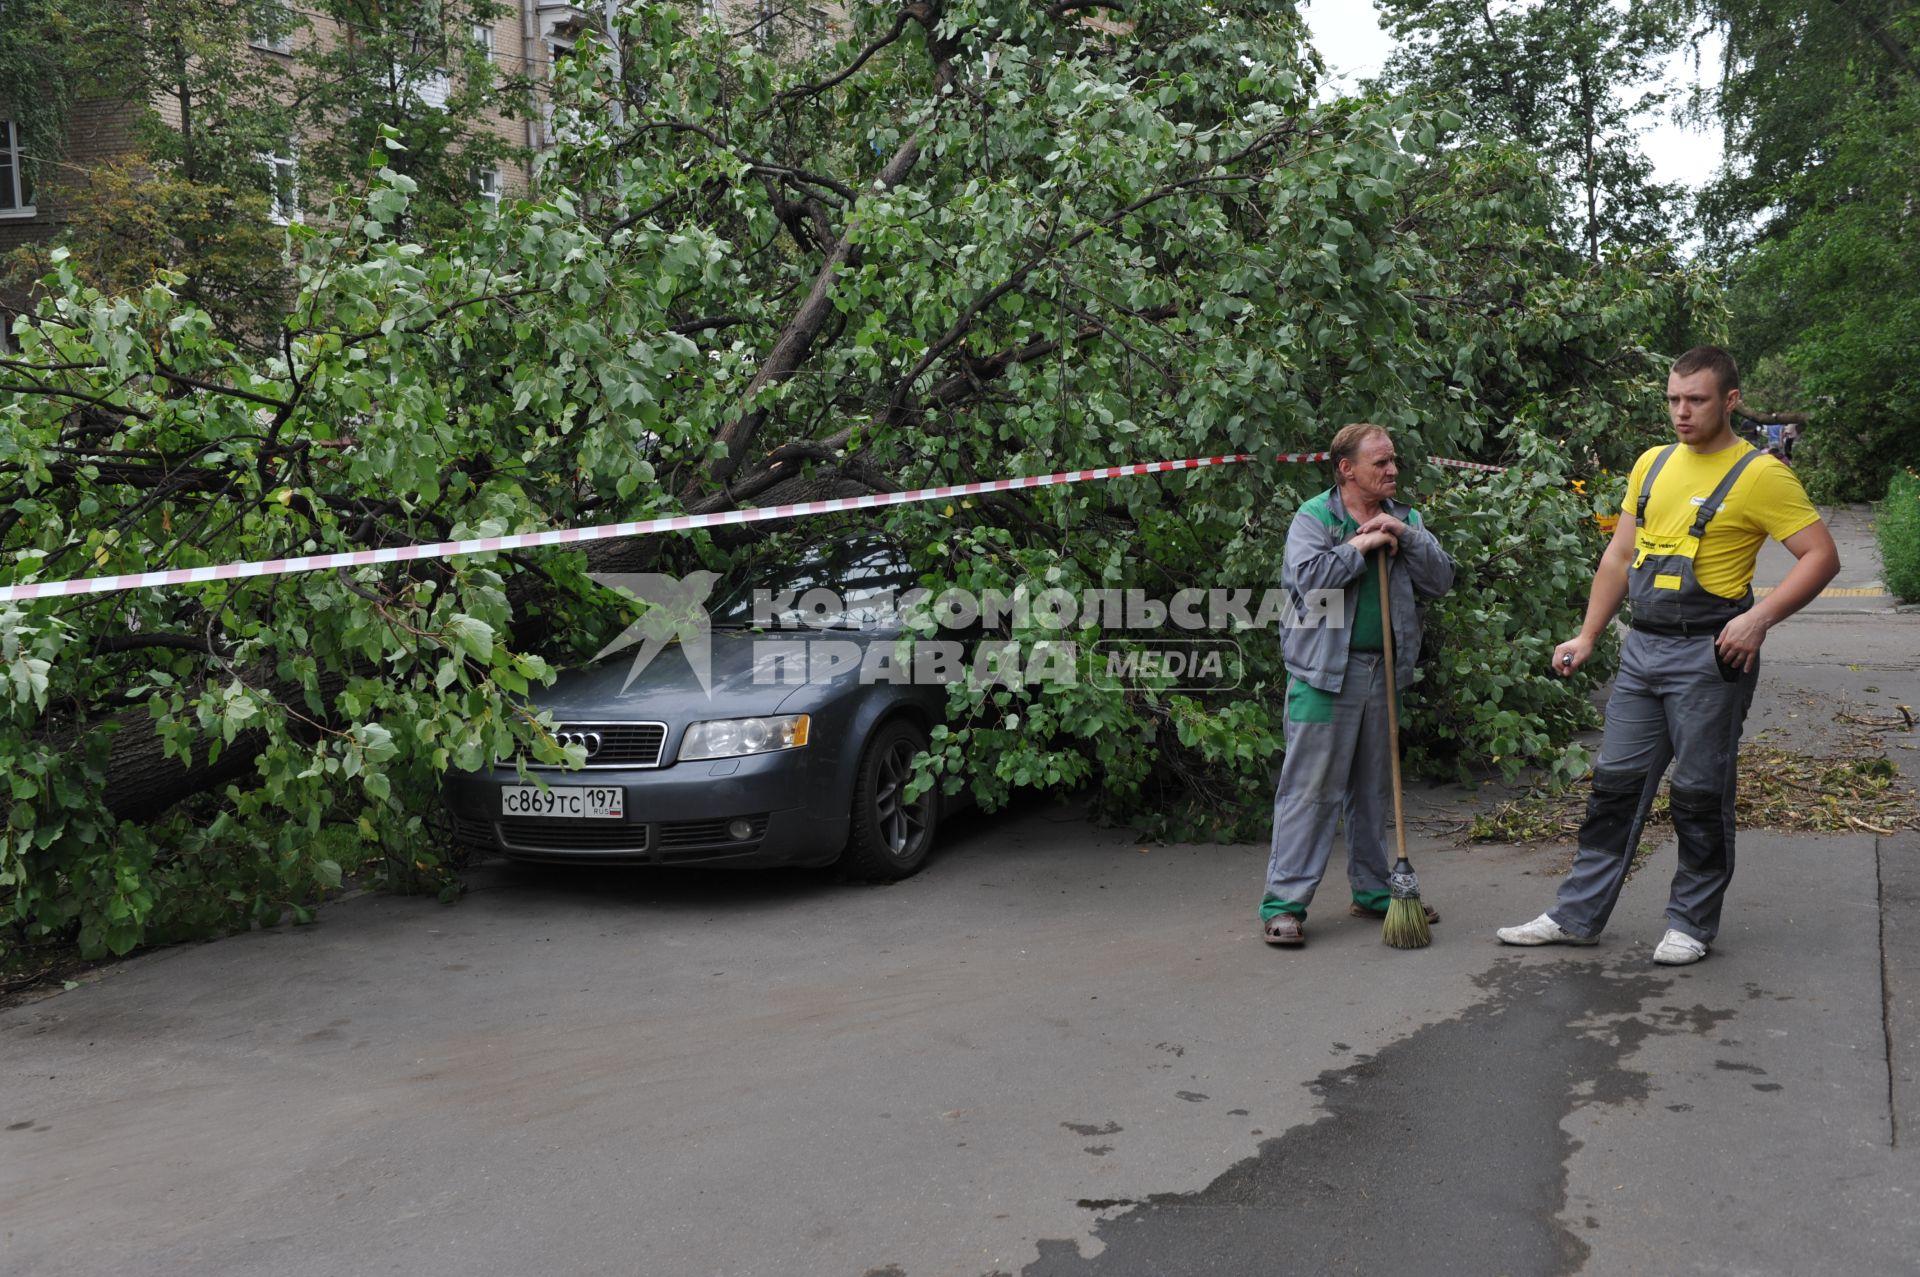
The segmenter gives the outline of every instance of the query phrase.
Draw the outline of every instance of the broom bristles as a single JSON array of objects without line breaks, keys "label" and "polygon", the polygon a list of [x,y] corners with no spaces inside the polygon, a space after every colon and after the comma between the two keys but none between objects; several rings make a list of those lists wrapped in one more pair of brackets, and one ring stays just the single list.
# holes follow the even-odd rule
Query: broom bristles
[{"label": "broom bristles", "polygon": [[1383,927],[1383,941],[1389,946],[1401,949],[1424,948],[1431,944],[1431,932],[1424,907],[1417,896],[1407,897],[1397,896],[1390,901]]}]

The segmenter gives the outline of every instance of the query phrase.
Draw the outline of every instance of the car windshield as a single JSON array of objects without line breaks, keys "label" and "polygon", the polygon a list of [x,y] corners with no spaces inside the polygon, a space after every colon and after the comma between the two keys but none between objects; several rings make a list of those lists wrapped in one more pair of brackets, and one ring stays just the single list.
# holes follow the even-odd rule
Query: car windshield
[{"label": "car windshield", "polygon": [[898,547],[878,537],[862,537],[805,549],[753,565],[727,588],[710,613],[714,626],[786,629],[878,629],[898,627],[905,595],[917,587],[917,576]]}]

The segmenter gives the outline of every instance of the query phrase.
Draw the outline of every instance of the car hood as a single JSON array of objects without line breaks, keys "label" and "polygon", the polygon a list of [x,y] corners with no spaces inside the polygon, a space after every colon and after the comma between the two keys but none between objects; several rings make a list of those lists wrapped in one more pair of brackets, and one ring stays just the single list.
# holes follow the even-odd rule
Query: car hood
[{"label": "car hood", "polygon": [[563,671],[553,686],[533,693],[532,702],[562,721],[637,720],[683,721],[717,717],[741,717],[774,714],[802,688],[780,680],[778,673],[755,680],[755,655],[764,655],[768,644],[799,644],[809,640],[843,640],[865,646],[879,638],[893,639],[892,632],[834,630],[796,634],[717,629],[708,636],[710,695],[695,674],[684,645],[676,641],[661,649],[636,673],[633,667],[639,647],[622,650],[592,664]]}]

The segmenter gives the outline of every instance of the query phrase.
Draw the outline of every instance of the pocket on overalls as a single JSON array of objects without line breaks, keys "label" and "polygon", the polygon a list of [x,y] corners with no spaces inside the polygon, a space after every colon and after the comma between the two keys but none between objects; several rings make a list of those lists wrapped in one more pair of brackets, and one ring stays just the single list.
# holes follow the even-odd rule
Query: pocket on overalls
[{"label": "pocket on overalls", "polygon": [[1653,572],[1660,576],[1659,588],[1680,589],[1679,574],[1684,564],[1690,561],[1698,543],[1690,545],[1691,537],[1657,537],[1641,532],[1636,535],[1635,552],[1632,568],[1634,572]]},{"label": "pocket on overalls", "polygon": [[1334,695],[1313,687],[1302,680],[1295,678],[1290,680],[1287,693],[1287,718],[1289,722],[1330,724],[1333,720]]},{"label": "pocket on overalls", "polygon": [[1699,543],[1692,538],[1657,538],[1644,535],[1636,539],[1636,558],[1629,575],[1628,597],[1635,622],[1670,625],[1685,621],[1690,610],[1687,600],[1691,593],[1693,558]]}]

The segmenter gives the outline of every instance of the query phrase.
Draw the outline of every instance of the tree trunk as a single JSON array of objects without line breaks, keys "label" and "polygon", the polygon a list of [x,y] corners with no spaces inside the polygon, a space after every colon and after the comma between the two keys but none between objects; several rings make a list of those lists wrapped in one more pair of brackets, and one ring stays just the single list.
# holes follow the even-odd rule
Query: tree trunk
[{"label": "tree trunk", "polygon": [[1740,406],[1733,409],[1735,415],[1745,420],[1758,424],[1808,424],[1809,414],[1802,412],[1767,412]]},{"label": "tree trunk", "polygon": [[[47,743],[63,751],[77,747],[83,736],[114,727],[103,796],[108,810],[116,819],[143,822],[157,818],[182,800],[247,776],[268,740],[264,731],[244,731],[223,747],[217,760],[206,761],[206,741],[197,742],[196,760],[191,766],[165,754],[162,740],[145,708],[125,710],[104,721],[56,727],[46,734]],[[346,684],[345,673],[323,673],[319,688],[323,704],[330,704]],[[300,684],[289,682],[267,686],[268,694],[287,703],[300,704],[305,696]]]},{"label": "tree trunk", "polygon": [[180,105],[180,121],[179,132],[181,137],[183,170],[188,180],[196,182],[201,180],[197,165],[192,90],[186,56],[183,47],[176,41],[174,47],[175,95]]},{"label": "tree trunk", "polygon": [[1598,185],[1596,145],[1595,103],[1590,75],[1583,75],[1581,81],[1581,119],[1583,154],[1583,177],[1586,193],[1586,237],[1589,261],[1597,267],[1600,261],[1599,248],[1600,229],[1597,209]]}]

